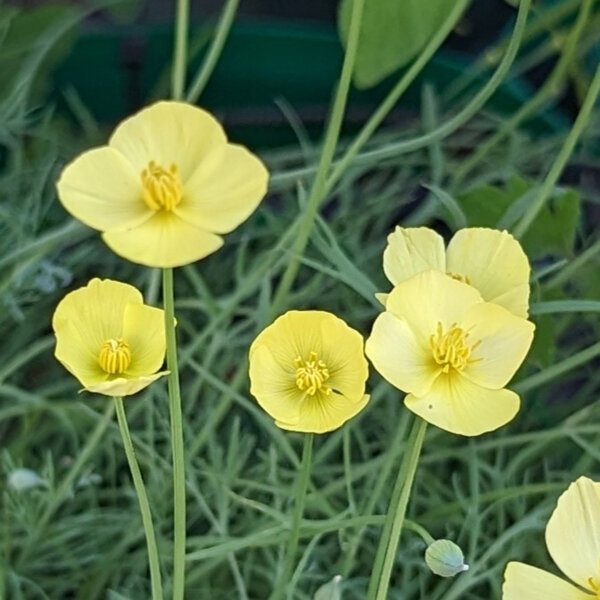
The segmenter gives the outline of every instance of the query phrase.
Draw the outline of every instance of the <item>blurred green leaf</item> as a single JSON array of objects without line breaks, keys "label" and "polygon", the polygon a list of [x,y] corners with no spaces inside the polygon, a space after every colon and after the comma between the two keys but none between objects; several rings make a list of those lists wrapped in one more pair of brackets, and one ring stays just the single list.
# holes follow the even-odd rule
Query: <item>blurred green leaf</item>
[{"label": "blurred green leaf", "polygon": [[[524,248],[531,259],[551,255],[565,256],[572,254],[580,211],[580,198],[577,191],[570,189],[556,190],[554,195],[542,210],[522,240]],[[503,228],[516,221],[528,204],[535,189],[535,183],[515,175],[504,188],[488,185],[475,188],[457,198],[470,226],[498,227]]]},{"label": "blurred green leaf", "polygon": [[[354,72],[354,83],[359,88],[367,88],[376,84],[411,60],[427,42],[435,31],[440,27],[448,13],[455,4],[455,0],[369,0],[365,2],[360,34],[358,51]],[[342,41],[346,46],[354,0],[342,0],[339,10],[338,24]]]}]

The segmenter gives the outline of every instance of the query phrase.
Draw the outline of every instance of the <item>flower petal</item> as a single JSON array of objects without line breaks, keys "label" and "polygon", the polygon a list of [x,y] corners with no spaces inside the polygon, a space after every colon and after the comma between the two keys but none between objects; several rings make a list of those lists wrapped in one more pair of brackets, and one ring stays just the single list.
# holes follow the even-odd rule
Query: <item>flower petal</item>
[{"label": "flower petal", "polygon": [[319,357],[326,363],[329,373],[329,378],[326,383],[331,389],[343,395],[350,401],[360,402],[364,395],[366,381],[368,377],[368,364],[364,352],[364,340],[361,334],[347,325],[343,320],[330,313],[323,313],[327,316],[320,321],[320,335],[325,342]]},{"label": "flower petal", "polygon": [[445,272],[445,252],[443,238],[433,230],[425,227],[413,228],[406,228],[396,227],[395,231],[388,236],[388,244],[383,254],[383,267],[388,280],[394,285],[410,278],[417,274],[431,269]]},{"label": "flower petal", "polygon": [[292,362],[289,369],[285,369],[276,358],[267,344],[261,343],[252,347],[250,356],[249,371],[251,385],[250,391],[262,408],[274,419],[296,424],[300,417],[300,406],[304,393],[297,388],[295,381],[295,373]]},{"label": "flower petal", "polygon": [[116,397],[121,397],[135,394],[142,390],[158,379],[169,374],[168,370],[150,375],[137,377],[130,379],[122,378],[116,378],[94,385],[86,386],[85,391],[102,394],[107,396]]},{"label": "flower petal", "polygon": [[559,497],[557,505],[546,527],[546,542],[549,552],[559,569],[574,582],[586,589],[590,588],[588,579],[593,577],[598,585],[600,550],[600,484],[582,476],[570,485],[568,489]]},{"label": "flower petal", "polygon": [[414,333],[420,345],[429,344],[430,336],[435,333],[439,321],[445,330],[455,323],[460,324],[468,310],[474,305],[481,301],[480,293],[472,287],[456,280],[438,271],[430,270],[419,274],[406,281],[400,283],[394,287],[387,300],[386,309],[407,322]]},{"label": "flower petal", "polygon": [[517,316],[527,317],[528,313],[530,265],[527,257],[518,241],[509,232],[483,228],[469,228],[458,231],[451,240],[447,250],[447,268],[449,272],[468,277],[470,284],[476,287],[486,301],[500,304]]},{"label": "flower petal", "polygon": [[184,184],[184,195],[181,202],[175,209],[176,214],[191,224],[211,232],[223,234],[231,231],[248,218],[257,207],[267,191],[268,173],[264,165],[257,157],[242,146],[227,144],[218,164],[212,164],[213,168],[206,168],[202,164]]},{"label": "flower petal", "polygon": [[535,327],[531,322],[516,316],[500,306],[489,303],[481,303],[474,306],[469,310],[461,326],[468,332],[470,343],[479,343],[472,353],[469,363],[462,374],[478,385],[493,389],[500,389],[507,385],[523,361],[532,343]]},{"label": "flower petal", "polygon": [[505,570],[502,600],[593,600],[591,596],[565,581],[546,571],[518,562],[509,562]]},{"label": "flower petal", "polygon": [[109,141],[110,146],[120,151],[127,159],[139,175],[151,160],[164,168],[176,163],[182,181],[186,181],[189,177],[204,160],[213,161],[227,141],[223,129],[214,117],[207,112],[195,106],[181,102],[160,101],[140,111],[120,124],[115,131]]},{"label": "flower petal", "polygon": [[131,304],[126,307],[124,318],[123,338],[130,346],[132,361],[125,374],[127,378],[154,374],[163,365],[166,350],[165,321],[164,310],[145,305]]},{"label": "flower petal", "polygon": [[130,304],[143,304],[143,298],[140,292],[133,286],[117,281],[94,278],[85,286],[69,293],[62,299],[55,310],[53,317],[53,327],[58,339],[61,335],[63,322],[69,322],[77,332],[79,336],[78,349],[83,352],[90,352],[97,357],[100,348],[108,339],[122,337],[123,331],[123,321],[126,307]]},{"label": "flower petal", "polygon": [[298,422],[290,423],[280,420],[276,420],[276,425],[283,429],[301,432],[322,434],[338,428],[361,411],[369,401],[369,395],[363,395],[358,402],[354,402],[339,394],[332,392],[328,395],[318,393],[313,396],[306,396],[302,402]]},{"label": "flower petal", "polygon": [[84,224],[101,231],[120,231],[139,225],[151,217],[154,212],[143,202],[141,179],[124,157],[115,149],[105,146],[85,152],[65,167],[57,184],[58,196],[65,209]]},{"label": "flower petal", "polygon": [[152,267],[173,267],[180,266],[194,262],[214,252],[222,246],[223,242],[221,237],[195,227],[185,222],[175,215],[166,211],[156,212],[153,217],[140,226],[124,232],[107,232],[103,234],[104,241],[115,253],[133,262]]},{"label": "flower petal", "polygon": [[512,420],[518,411],[520,404],[519,395],[509,390],[489,390],[476,385],[457,373],[441,374],[433,384],[430,391],[422,397],[417,397],[411,394],[404,399],[407,408],[435,426],[450,432],[466,436],[476,436],[497,429]]},{"label": "flower petal", "polygon": [[418,342],[412,330],[405,320],[397,318],[390,312],[384,312],[378,316],[374,323],[371,334],[366,343],[366,354],[377,370],[384,378],[398,389],[421,396],[428,392],[441,370],[433,361],[431,352],[423,344]]}]

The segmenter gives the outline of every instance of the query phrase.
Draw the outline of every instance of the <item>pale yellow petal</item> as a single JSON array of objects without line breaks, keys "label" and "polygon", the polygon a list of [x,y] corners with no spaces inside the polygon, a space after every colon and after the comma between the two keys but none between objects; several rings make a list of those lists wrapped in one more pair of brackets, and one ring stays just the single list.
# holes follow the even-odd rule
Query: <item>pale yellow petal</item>
[{"label": "pale yellow petal", "polygon": [[520,404],[519,396],[510,390],[490,390],[480,387],[455,372],[447,375],[443,374],[436,379],[429,392],[422,397],[417,397],[411,394],[405,398],[405,405],[412,411],[430,423],[449,432],[466,436],[476,436],[497,429],[512,420],[519,410]]},{"label": "pale yellow petal", "polygon": [[176,214],[188,222],[210,232],[222,234],[230,232],[252,214],[266,193],[268,181],[268,173],[264,165],[257,157],[242,146],[228,144],[222,154],[219,162],[210,169],[201,165],[184,184],[184,194],[181,202],[175,209]]},{"label": "pale yellow petal", "polygon": [[215,160],[226,143],[226,136],[217,120],[207,112],[187,103],[171,101],[161,101],[147,107],[121,123],[110,138],[109,145],[120,151],[129,161],[137,173],[141,173],[151,160],[166,169],[173,164],[177,165],[181,180],[186,181],[202,162]]},{"label": "pale yellow petal", "polygon": [[375,293],[375,298],[385,307],[387,303],[387,301],[389,294],[387,293]]},{"label": "pale yellow petal", "polygon": [[129,379],[121,377],[113,379],[94,385],[86,386],[85,390],[91,392],[113,397],[121,397],[135,394],[142,390],[161,377],[168,375],[168,370],[150,375],[137,377]]},{"label": "pale yellow petal", "polygon": [[383,254],[383,267],[388,280],[394,285],[410,278],[417,274],[431,269],[445,272],[445,252],[443,238],[433,230],[425,227],[413,228],[406,228],[396,227],[395,231],[388,236],[388,244]]},{"label": "pale yellow petal", "polygon": [[372,331],[366,343],[366,354],[378,372],[389,382],[400,390],[421,396],[428,392],[435,379],[441,371],[440,367],[434,363],[431,352],[423,343],[419,343],[410,327],[405,320],[399,318],[389,312],[384,312],[378,316],[374,323]]},{"label": "pale yellow petal", "polygon": [[510,562],[505,569],[502,600],[592,600],[592,596],[584,592],[567,582],[543,570],[518,562]]},{"label": "pale yellow petal", "polygon": [[275,358],[269,346],[263,342],[251,348],[249,363],[250,391],[262,408],[275,420],[280,420],[291,423],[297,423],[300,415],[300,406],[304,393],[297,388],[295,378],[295,369],[292,362],[287,369]]},{"label": "pale yellow petal", "polygon": [[56,344],[55,351],[55,357],[83,386],[94,385],[104,381],[108,378],[108,374],[101,369],[98,360],[98,349],[89,343],[89,339],[85,337],[85,331],[80,331],[69,320],[59,320],[55,325]]},{"label": "pale yellow petal", "polygon": [[320,334],[323,341],[322,351],[318,357],[327,365],[329,376],[325,385],[345,396],[348,400],[358,402],[364,397],[366,381],[368,377],[368,364],[364,352],[364,340],[361,334],[347,325],[343,320],[330,313],[323,313],[327,315],[320,320]]},{"label": "pale yellow petal", "polygon": [[126,378],[143,376],[155,373],[162,365],[165,359],[166,343],[164,310],[145,305],[135,305],[128,305],[125,311],[124,320],[123,338],[130,347],[131,355],[131,362],[125,373]]},{"label": "pale yellow petal", "polygon": [[426,271],[396,285],[388,297],[386,309],[407,322],[414,333],[419,344],[429,344],[430,336],[435,333],[438,323],[442,324],[445,331],[453,324],[460,324],[468,310],[474,305],[482,301],[479,292],[472,287],[456,280],[438,271]]},{"label": "pale yellow petal", "polygon": [[276,425],[283,429],[300,432],[321,434],[337,429],[350,419],[355,416],[365,407],[369,400],[369,396],[365,395],[357,401],[352,401],[340,394],[332,392],[328,395],[318,393],[313,396],[306,396],[302,402],[298,422],[290,423],[280,420],[276,420]]},{"label": "pale yellow petal", "polygon": [[596,585],[600,585],[600,484],[582,476],[571,485],[559,498],[556,508],[548,522],[546,530],[546,542],[549,552],[559,569],[574,582],[585,588],[590,589],[588,578],[594,578]]},{"label": "pale yellow petal", "polygon": [[139,225],[151,217],[152,212],[143,201],[141,179],[125,158],[115,149],[105,146],[85,152],[64,168],[57,184],[58,196],[65,209],[84,224],[101,231],[120,231]]},{"label": "pale yellow petal", "polygon": [[461,325],[468,333],[468,341],[472,344],[477,344],[471,354],[469,363],[462,374],[475,383],[487,388],[498,389],[506,386],[522,363],[532,343],[535,328],[534,324],[527,320],[516,316],[499,305],[488,303],[480,303],[469,309]]},{"label": "pale yellow petal", "polygon": [[198,228],[189,224],[170,212],[162,211],[156,213],[153,217],[140,226],[124,232],[108,232],[103,234],[104,241],[115,253],[135,263],[153,267],[175,267],[185,265],[203,258],[219,249],[224,242],[221,237]]},{"label": "pale yellow petal", "polygon": [[486,301],[503,305],[506,309],[521,317],[526,317],[528,313],[530,265],[527,257],[518,241],[509,232],[483,228],[467,228],[456,232],[447,249],[447,270],[454,274],[467,277],[471,285],[477,288]]},{"label": "pale yellow petal", "polygon": [[53,328],[58,336],[61,329],[61,324],[68,321],[78,333],[85,350],[97,355],[103,343],[112,338],[122,338],[124,316],[127,305],[132,304],[143,304],[143,298],[139,290],[128,284],[107,279],[103,280],[94,277],[86,286],[68,293],[60,302],[56,308],[53,317]]}]

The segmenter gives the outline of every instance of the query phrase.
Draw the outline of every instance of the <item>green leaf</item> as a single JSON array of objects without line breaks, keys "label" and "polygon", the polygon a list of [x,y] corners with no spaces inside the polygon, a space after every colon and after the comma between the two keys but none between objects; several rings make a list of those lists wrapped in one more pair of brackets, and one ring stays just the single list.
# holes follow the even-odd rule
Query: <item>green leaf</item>
[{"label": "green leaf", "polygon": [[[365,0],[357,54],[354,72],[354,83],[359,88],[369,88],[410,61],[421,49],[442,24],[450,11],[455,4],[455,0]],[[342,0],[339,10],[338,24],[342,41],[346,46],[354,0]]]},{"label": "green leaf", "polygon": [[[570,189],[557,189],[552,197],[538,215],[536,219],[521,241],[526,252],[532,259],[551,255],[560,256],[572,255],[580,212],[580,198],[577,191]],[[536,183],[514,175],[504,188],[488,185],[472,189],[456,199],[467,219],[469,226],[493,227],[510,229],[522,215],[536,192]]]}]

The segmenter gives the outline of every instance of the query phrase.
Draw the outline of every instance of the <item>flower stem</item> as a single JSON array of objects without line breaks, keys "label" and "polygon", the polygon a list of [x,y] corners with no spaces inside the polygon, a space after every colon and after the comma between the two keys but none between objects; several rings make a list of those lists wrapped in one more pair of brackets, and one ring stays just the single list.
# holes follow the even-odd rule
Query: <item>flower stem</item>
[{"label": "flower stem", "polygon": [[166,267],[163,271],[163,296],[166,324],[166,344],[167,366],[170,372],[168,378],[169,401],[174,483],[174,537],[173,560],[173,600],[184,600],[185,580],[186,518],[186,494],[184,448],[182,416],[175,329],[173,277],[173,270]]},{"label": "flower stem", "polygon": [[187,61],[187,42],[189,18],[189,0],[177,0],[177,8],[175,26],[174,54],[171,86],[173,99],[180,100],[184,97]]},{"label": "flower stem", "polygon": [[369,585],[367,596],[369,600],[386,600],[388,592],[390,578],[394,563],[398,544],[402,530],[409,500],[423,443],[427,422],[418,417],[413,425],[407,445],[407,450],[405,454],[398,473],[385,523],[380,540]]},{"label": "flower stem", "polygon": [[114,397],[114,403],[116,410],[117,418],[126,455],[138,499],[147,546],[148,552],[152,593],[152,600],[159,600],[163,599],[159,557],[152,517],[147,494],[136,456],[128,425],[122,397]]},{"label": "flower stem", "polygon": [[279,600],[285,597],[286,588],[292,575],[300,534],[300,527],[306,499],[306,494],[308,486],[312,455],[312,450],[314,435],[311,433],[306,433],[304,439],[304,443],[302,459],[295,495],[295,504],[291,524],[285,559],[284,568],[278,580],[276,587],[271,595],[269,600]]}]

